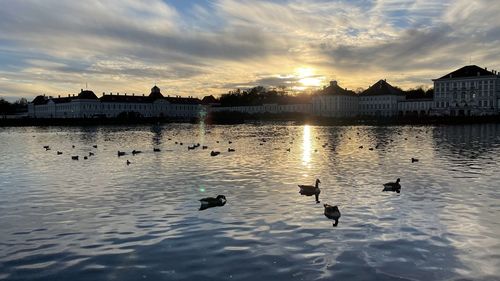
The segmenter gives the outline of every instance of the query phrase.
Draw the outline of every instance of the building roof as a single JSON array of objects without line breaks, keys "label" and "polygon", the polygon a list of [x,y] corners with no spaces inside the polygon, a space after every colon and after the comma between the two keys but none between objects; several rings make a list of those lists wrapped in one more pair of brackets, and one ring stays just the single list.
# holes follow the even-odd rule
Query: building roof
[{"label": "building roof", "polygon": [[163,98],[166,99],[169,103],[176,104],[200,104],[201,102],[202,101],[197,98],[193,98],[189,97],[188,98],[180,97],[167,97]]},{"label": "building roof", "polygon": [[355,95],[355,93],[353,91],[342,88],[338,85],[337,81],[331,81],[329,86],[320,91],[319,92],[320,95]]},{"label": "building roof", "polygon": [[220,102],[212,95],[207,96],[203,97],[202,101],[200,101],[204,104],[216,104]]},{"label": "building roof", "polygon": [[492,76],[496,75],[493,72],[489,71],[485,68],[484,69],[476,65],[468,65],[445,75],[435,80],[441,80],[448,79],[461,78],[487,76]]},{"label": "building roof", "polygon": [[105,94],[100,98],[98,99],[102,102],[109,102],[130,103],[152,103],[153,99],[149,97],[144,96],[126,95],[110,95],[112,94],[107,95]]},{"label": "building roof", "polygon": [[36,105],[40,105],[45,104],[48,102],[48,97],[47,97],[44,95],[40,95],[36,97],[34,98],[36,99],[33,99],[32,103]]},{"label": "building roof", "polygon": [[360,94],[360,96],[369,96],[388,95],[404,95],[403,91],[402,90],[392,86],[384,80],[380,80],[374,84]]},{"label": "building roof", "polygon": [[78,93],[78,99],[98,99],[98,98],[94,93],[93,91],[88,90],[84,90],[82,89],[80,93],[79,95]]}]

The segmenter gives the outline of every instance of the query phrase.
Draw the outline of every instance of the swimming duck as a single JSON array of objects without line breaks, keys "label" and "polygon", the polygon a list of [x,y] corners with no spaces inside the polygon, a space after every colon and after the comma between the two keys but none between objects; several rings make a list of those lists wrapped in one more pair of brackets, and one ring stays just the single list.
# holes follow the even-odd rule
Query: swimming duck
[{"label": "swimming duck", "polygon": [[47,145],[42,147],[45,149],[48,150],[51,148]]},{"label": "swimming duck", "polygon": [[341,216],[341,214],[338,208],[338,206],[332,206],[328,204],[324,204],[324,214],[326,217],[335,221],[333,224],[334,227],[338,225],[338,221]]},{"label": "swimming duck", "polygon": [[128,159],[126,162],[126,165],[130,165],[131,163]]},{"label": "swimming duck", "polygon": [[374,150],[372,149],[374,148],[369,148],[370,151]]},{"label": "swimming duck", "polygon": [[218,195],[216,198],[210,197],[203,198],[199,200],[201,203],[200,209],[198,210],[204,210],[208,208],[214,207],[223,206],[225,205],[227,201],[225,196],[223,195]]},{"label": "swimming duck", "polygon": [[141,153],[143,151],[133,150],[132,153],[133,155]]},{"label": "swimming duck", "polygon": [[363,149],[363,146],[359,146],[359,149]]},{"label": "swimming duck", "polygon": [[292,150],[289,148],[287,149],[285,150],[289,152]]},{"label": "swimming duck", "polygon": [[94,156],[94,153],[91,152],[90,151],[88,156]]},{"label": "swimming duck", "polygon": [[71,159],[74,160],[79,160],[79,156],[71,156]]},{"label": "swimming duck", "polygon": [[209,146],[204,146],[206,145],[202,146],[202,149],[207,149],[208,147]]},{"label": "swimming duck", "polygon": [[218,151],[211,151],[211,155],[210,153],[211,156],[216,156],[220,154],[220,152]]},{"label": "swimming duck", "polygon": [[188,146],[188,150],[193,150],[197,147],[193,145],[194,146]]},{"label": "swimming duck", "polygon": [[235,149],[229,148],[228,147],[228,152],[235,152]]},{"label": "swimming duck", "polygon": [[401,185],[399,184],[400,180],[400,178],[399,178],[395,181],[397,182],[390,182],[383,184],[384,188],[383,191],[390,191],[400,193],[401,189]]},{"label": "swimming duck", "polygon": [[64,154],[60,151],[57,151],[57,155],[59,155]]},{"label": "swimming duck", "polygon": [[162,151],[158,148],[154,148],[153,151],[155,152],[159,152]]},{"label": "swimming duck", "polygon": [[89,158],[86,156],[84,156],[84,160],[87,160]]},{"label": "swimming duck", "polygon": [[93,148],[97,148],[97,145],[93,145]]},{"label": "swimming duck", "polygon": [[228,141],[229,144],[232,144],[232,141]]},{"label": "swimming duck", "polygon": [[119,151],[117,153],[118,157],[123,156],[127,153]]},{"label": "swimming duck", "polygon": [[417,162],[420,160],[416,158],[411,158],[411,161],[412,163]]},{"label": "swimming duck", "polygon": [[320,191],[319,187],[319,183],[321,183],[319,179],[316,179],[315,186],[309,185],[298,185],[300,189],[299,192],[301,195],[310,196],[315,195],[316,203],[320,203],[319,198]]}]

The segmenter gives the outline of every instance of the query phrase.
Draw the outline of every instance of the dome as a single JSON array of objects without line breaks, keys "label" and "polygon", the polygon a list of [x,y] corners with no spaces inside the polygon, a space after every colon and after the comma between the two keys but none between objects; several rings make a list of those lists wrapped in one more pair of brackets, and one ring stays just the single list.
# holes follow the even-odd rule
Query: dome
[{"label": "dome", "polygon": [[155,99],[159,98],[163,98],[163,95],[161,93],[160,88],[155,85],[151,90],[151,92],[149,96],[151,98],[155,98]]}]

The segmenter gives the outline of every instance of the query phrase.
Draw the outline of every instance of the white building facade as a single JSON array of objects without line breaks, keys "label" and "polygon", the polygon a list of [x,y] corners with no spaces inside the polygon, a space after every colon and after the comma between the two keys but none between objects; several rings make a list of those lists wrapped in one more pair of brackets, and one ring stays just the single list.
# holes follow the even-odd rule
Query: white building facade
[{"label": "white building facade", "polygon": [[37,96],[28,106],[28,116],[32,118],[92,118],[103,117],[114,118],[118,117],[122,114],[132,114],[143,117],[163,117],[186,118],[195,118],[200,117],[200,113],[205,110],[200,100],[195,98],[171,97],[164,97],[157,86],[153,86],[150,96],[139,95],[115,94],[104,94],[99,98],[91,91],[83,90],[77,95],[70,95],[67,97],[57,97]]},{"label": "white building facade", "polygon": [[358,116],[358,96],[352,91],[339,87],[337,81],[331,81],[329,86],[325,88],[312,98],[312,113],[318,116],[331,117],[346,118]]},{"label": "white building facade", "polygon": [[500,75],[495,71],[488,71],[485,67],[484,69],[475,65],[471,65],[463,67],[440,78],[434,80],[434,105],[432,111],[432,115],[443,116],[481,116],[498,114],[500,106]]},{"label": "white building facade", "polygon": [[380,80],[366,90],[359,94],[359,104],[358,111],[360,116],[387,117],[398,116],[398,103],[404,101],[405,97],[403,91],[391,85],[384,80]]}]

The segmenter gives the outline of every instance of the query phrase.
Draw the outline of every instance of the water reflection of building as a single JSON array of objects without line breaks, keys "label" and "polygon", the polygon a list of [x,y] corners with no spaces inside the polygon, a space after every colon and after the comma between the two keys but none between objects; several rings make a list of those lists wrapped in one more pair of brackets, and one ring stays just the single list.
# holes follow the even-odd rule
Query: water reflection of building
[{"label": "water reflection of building", "polygon": [[164,97],[158,87],[154,86],[148,96],[143,95],[111,94],[104,94],[99,99],[91,90],[83,90],[77,95],[69,95],[65,97],[60,96],[56,98],[45,96],[37,96],[28,106],[28,113],[31,118],[83,118],[106,117],[117,117],[123,114],[133,114],[137,116],[150,117],[180,117],[189,118],[198,117],[202,109],[202,104],[199,99],[191,97]]},{"label": "water reflection of building", "polygon": [[435,106],[433,109],[433,115],[463,116],[478,115],[488,115],[497,114],[500,101],[500,77],[497,71],[489,71],[485,68],[481,68],[475,65],[469,65],[461,68],[434,80],[435,100]]}]

